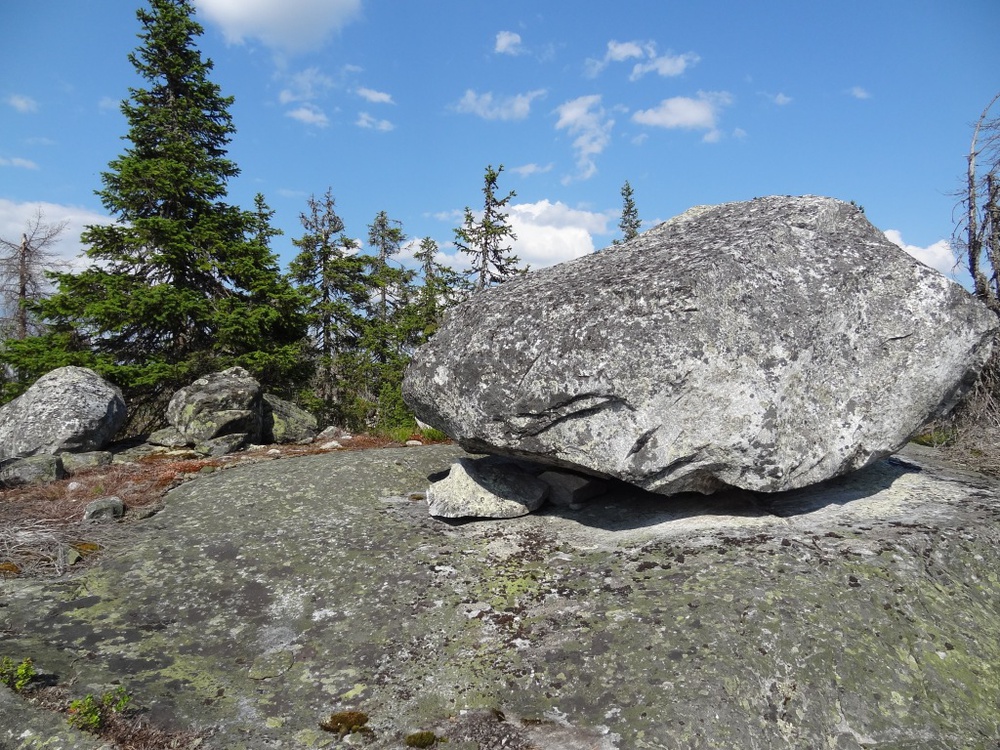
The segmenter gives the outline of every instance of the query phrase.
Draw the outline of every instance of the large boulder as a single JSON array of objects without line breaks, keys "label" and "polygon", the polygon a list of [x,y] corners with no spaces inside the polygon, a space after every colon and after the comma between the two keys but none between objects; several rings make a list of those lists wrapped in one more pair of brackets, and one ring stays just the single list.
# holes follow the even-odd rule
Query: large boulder
[{"label": "large boulder", "polygon": [[262,426],[262,390],[260,384],[242,367],[233,367],[223,371],[210,374],[179,390],[172,397],[167,408],[167,419],[170,424],[189,445],[201,443],[224,435],[243,434],[248,442],[259,442]]},{"label": "large boulder", "polygon": [[52,371],[41,377],[22,395],[0,408],[0,459],[24,457],[40,454],[97,450],[104,446],[122,426],[126,417],[126,405],[120,390],[100,377],[95,371],[86,368],[67,366]]},{"label": "large boulder", "polygon": [[403,396],[418,418],[448,433],[468,450],[512,455],[618,478],[662,494],[714,491],[725,485],[767,492],[803,487],[863,467],[901,447],[930,417],[953,406],[989,354],[998,319],[955,284],[890,243],[855,206],[825,197],[777,197],[692,209],[625,244],[485,290],[456,308],[430,342],[417,352],[404,378]]}]

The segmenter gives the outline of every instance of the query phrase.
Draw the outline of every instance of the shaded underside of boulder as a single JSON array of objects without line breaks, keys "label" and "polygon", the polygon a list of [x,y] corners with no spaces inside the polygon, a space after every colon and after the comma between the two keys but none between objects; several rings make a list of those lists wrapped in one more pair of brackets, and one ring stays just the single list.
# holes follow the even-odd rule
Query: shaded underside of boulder
[{"label": "shaded underside of boulder", "polygon": [[988,356],[998,320],[960,287],[889,242],[856,207],[829,198],[768,198],[691,210],[625,244],[485,290],[454,309],[432,340],[417,352],[405,376],[402,394],[418,418],[448,433],[470,451],[512,455],[614,477],[663,494],[691,491],[712,492],[725,485],[768,492],[797,488],[858,469],[897,449],[932,416],[954,405]]},{"label": "shaded underside of boulder", "polygon": [[[816,487],[758,498],[736,491],[674,498],[669,502],[615,482],[608,498],[583,509],[464,524],[436,520],[408,496],[464,455],[455,445],[339,452],[228,469],[187,483],[167,495],[165,508],[73,581],[0,580],[0,657],[32,658],[39,672],[69,687],[73,698],[125,687],[146,720],[165,728],[202,730],[202,750],[258,750],[349,745],[318,727],[331,713],[355,709],[368,715],[370,734],[352,738],[375,750],[395,750],[415,730],[434,731],[444,748],[523,748],[531,731],[543,733],[529,744],[547,750],[675,748],[742,750],[749,748],[992,748],[1000,739],[1000,578],[996,575],[1000,533],[1000,485],[938,464],[907,447],[902,455]],[[0,746],[16,746],[28,723],[0,699]],[[463,717],[488,718],[471,746]]]},{"label": "shaded underside of boulder", "polygon": [[111,440],[126,420],[126,406],[121,391],[90,369],[68,365],[41,376],[23,395],[0,407],[0,459],[66,452],[98,450]]}]

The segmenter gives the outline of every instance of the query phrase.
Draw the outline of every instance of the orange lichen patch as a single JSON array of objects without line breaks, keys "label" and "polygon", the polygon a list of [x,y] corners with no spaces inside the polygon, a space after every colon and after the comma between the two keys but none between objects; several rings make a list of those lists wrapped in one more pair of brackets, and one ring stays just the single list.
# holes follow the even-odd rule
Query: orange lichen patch
[{"label": "orange lichen patch", "polygon": [[0,576],[7,577],[13,577],[19,575],[21,572],[21,568],[16,563],[10,562],[0,562]]}]

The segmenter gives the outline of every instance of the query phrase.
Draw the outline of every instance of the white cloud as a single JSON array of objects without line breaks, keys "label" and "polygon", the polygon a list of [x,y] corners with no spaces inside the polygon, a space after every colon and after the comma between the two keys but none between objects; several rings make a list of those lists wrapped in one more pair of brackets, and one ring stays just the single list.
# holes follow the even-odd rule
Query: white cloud
[{"label": "white cloud", "polygon": [[117,111],[120,109],[121,101],[108,96],[103,96],[98,102],[98,109],[101,111]]},{"label": "white cloud", "polygon": [[681,55],[674,55],[652,56],[647,62],[635,64],[629,79],[633,81],[637,80],[647,73],[654,72],[663,77],[674,77],[680,75],[690,66],[698,62],[700,58],[695,53],[685,53]]},{"label": "white cloud", "polygon": [[[595,242],[594,235],[608,235],[608,222],[618,216],[612,211],[601,213],[572,208],[558,201],[541,200],[533,203],[510,204],[507,209],[510,225],[517,237],[510,245],[514,254],[524,263],[535,269],[560,263],[592,253],[599,244]],[[470,256],[457,250],[452,243],[443,243],[439,248],[441,252],[440,262],[460,271],[470,268]],[[435,214],[437,218],[457,226],[464,217],[464,211],[449,211]]]},{"label": "white cloud", "polygon": [[379,119],[375,118],[366,112],[361,112],[355,123],[358,127],[369,129],[374,129],[381,132],[387,132],[394,129],[394,125],[389,120]]},{"label": "white cloud", "polygon": [[321,46],[331,33],[342,28],[360,15],[361,0],[244,0],[195,0],[198,11],[206,19],[220,26],[227,41],[236,44],[244,42],[248,38],[255,38],[272,48],[285,53],[297,53],[315,49]]},{"label": "white cloud", "polygon": [[501,31],[497,33],[494,51],[499,54],[503,54],[516,55],[521,54],[525,51],[522,45],[522,40],[519,34],[508,31]]},{"label": "white cloud", "polygon": [[334,82],[331,77],[323,73],[317,67],[310,67],[289,76],[287,86],[279,94],[279,101],[282,105],[297,102],[308,102],[318,98],[334,87]]},{"label": "white cloud", "polygon": [[110,217],[76,206],[55,204],[44,202],[16,202],[0,198],[0,236],[8,240],[17,241],[40,211],[44,225],[54,226],[66,220],[67,226],[50,248],[58,261],[66,263],[75,268],[83,268],[88,264],[79,258],[84,248],[80,241],[80,236],[84,228],[89,225],[114,223]]},{"label": "white cloud", "polygon": [[871,94],[867,90],[859,86],[855,86],[847,90],[848,94],[853,97],[860,100],[865,100],[871,98]]},{"label": "white cloud", "polygon": [[597,170],[594,158],[604,150],[610,141],[610,135],[614,125],[614,120],[610,118],[601,104],[601,95],[588,95],[566,102],[558,107],[556,111],[560,116],[555,129],[565,129],[574,136],[573,147],[576,153],[578,173],[576,178],[583,180],[592,177]]},{"label": "white cloud", "polygon": [[524,119],[529,115],[532,101],[546,94],[546,90],[540,89],[525,93],[512,96],[494,98],[492,91],[481,94],[469,89],[454,107],[456,111],[468,114],[473,114],[488,120],[517,120]]},{"label": "white cloud", "polygon": [[355,90],[357,94],[366,100],[372,103],[377,103],[394,104],[394,102],[391,95],[387,93],[378,91],[365,87],[361,87]]},{"label": "white cloud", "polygon": [[896,229],[884,230],[884,234],[889,241],[898,246],[919,261],[937,270],[947,276],[954,278],[956,270],[956,259],[950,244],[947,240],[940,240],[927,247],[921,247],[908,244],[904,242],[901,232]]},{"label": "white cloud", "polygon": [[554,165],[552,163],[542,166],[534,163],[533,163],[511,168],[510,171],[518,174],[523,177],[527,177],[536,174],[546,173],[552,170]]},{"label": "white cloud", "polygon": [[512,249],[522,262],[536,269],[591,254],[595,249],[594,234],[607,234],[608,215],[572,208],[560,202],[542,201],[511,205],[509,211],[510,223],[518,239],[512,243]]},{"label": "white cloud", "polygon": [[30,160],[18,157],[6,158],[0,156],[0,167],[10,167],[35,170],[38,169],[38,165],[34,162]]},{"label": "white cloud", "polygon": [[287,112],[286,115],[305,124],[320,127],[327,127],[329,124],[329,119],[323,111],[314,105],[306,103],[295,109]]},{"label": "white cloud", "polygon": [[38,111],[38,103],[29,96],[17,94],[12,94],[5,99],[6,103],[20,113],[24,114],[33,113]]},{"label": "white cloud", "polygon": [[774,104],[778,106],[783,106],[793,102],[792,98],[781,92],[774,94],[762,92],[763,95]]},{"label": "white cloud", "polygon": [[726,92],[699,92],[697,98],[683,97],[674,97],[664,100],[654,108],[636,111],[631,119],[638,124],[671,129],[707,130],[704,141],[711,142],[717,141],[721,136],[717,128],[718,117],[721,109],[733,103],[731,95]]},{"label": "white cloud", "polygon": [[700,59],[698,55],[691,52],[676,55],[669,53],[658,56],[655,41],[633,41],[621,42],[613,40],[608,42],[604,56],[600,59],[588,58],[585,63],[585,72],[591,77],[596,76],[612,62],[622,62],[633,59],[644,60],[634,65],[630,75],[630,80],[634,81],[653,71],[662,77],[672,77],[680,75],[690,66],[696,64]]}]

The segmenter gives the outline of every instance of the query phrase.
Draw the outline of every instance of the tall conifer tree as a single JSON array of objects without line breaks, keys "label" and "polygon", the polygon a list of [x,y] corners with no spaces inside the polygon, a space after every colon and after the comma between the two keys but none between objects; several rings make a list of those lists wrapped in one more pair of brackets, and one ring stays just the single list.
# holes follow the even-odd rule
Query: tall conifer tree
[{"label": "tall conifer tree", "polygon": [[57,274],[58,293],[37,308],[52,326],[50,336],[10,348],[9,356],[38,374],[64,363],[91,364],[134,395],[167,392],[210,370],[241,363],[275,386],[285,386],[300,373],[300,352],[305,329],[300,297],[281,275],[268,243],[270,213],[261,199],[255,212],[226,204],[227,182],[240,173],[225,151],[235,131],[229,111],[232,102],[209,77],[214,64],[203,57],[194,42],[203,33],[190,0],[149,0],[149,8],[138,10],[141,44],[128,58],[146,85],[131,89],[121,108],[129,127],[125,152],[110,162],[98,193],[106,209],[117,218],[116,224],[89,226],[82,236],[92,266],[78,274]]},{"label": "tall conifer tree", "polygon": [[513,254],[511,246],[505,243],[518,239],[509,222],[509,215],[505,210],[516,193],[512,191],[502,198],[497,195],[499,174],[505,169],[502,164],[495,171],[490,164],[484,173],[484,210],[478,219],[470,208],[466,206],[463,225],[455,230],[457,248],[472,257],[471,273],[476,290],[481,290],[488,286],[505,281],[513,277],[527,272],[528,268],[522,268],[518,257]]}]

